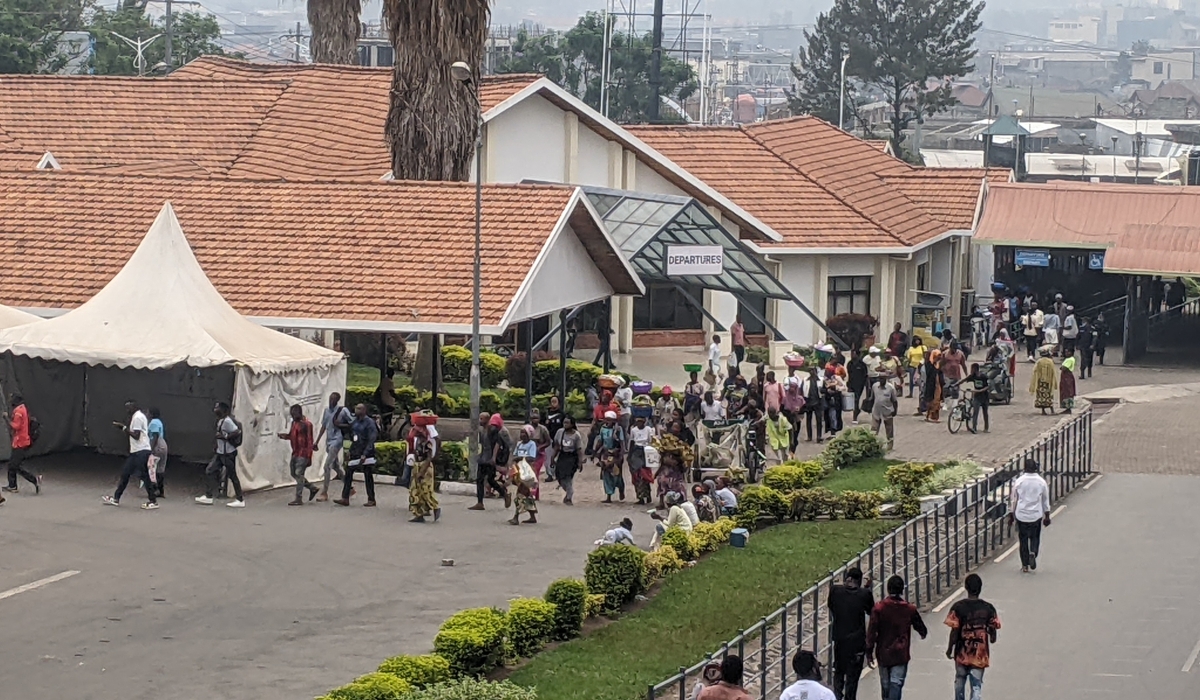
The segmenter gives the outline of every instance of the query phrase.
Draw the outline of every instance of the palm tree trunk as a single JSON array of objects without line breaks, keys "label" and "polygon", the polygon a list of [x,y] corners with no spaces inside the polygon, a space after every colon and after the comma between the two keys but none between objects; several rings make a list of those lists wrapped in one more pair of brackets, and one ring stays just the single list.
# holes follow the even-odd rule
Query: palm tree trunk
[{"label": "palm tree trunk", "polygon": [[479,124],[479,113],[471,89],[452,79],[450,66],[458,60],[472,66],[477,81],[481,71],[489,17],[488,0],[385,0],[384,17],[395,52],[394,73],[386,135],[392,153],[393,177],[406,180],[467,180],[470,176],[473,149]]},{"label": "palm tree trunk", "polygon": [[361,0],[307,0],[308,18],[312,33],[310,49],[314,63],[344,64],[355,65],[359,63],[357,45],[361,30],[360,16],[361,10]]}]

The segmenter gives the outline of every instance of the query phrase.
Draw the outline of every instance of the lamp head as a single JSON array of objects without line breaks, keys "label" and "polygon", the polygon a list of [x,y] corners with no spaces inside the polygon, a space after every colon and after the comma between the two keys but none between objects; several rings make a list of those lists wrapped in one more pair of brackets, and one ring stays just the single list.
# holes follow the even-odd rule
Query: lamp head
[{"label": "lamp head", "polygon": [[451,72],[454,79],[459,82],[466,84],[470,84],[473,79],[473,72],[468,64],[462,61],[456,61],[451,66]]}]

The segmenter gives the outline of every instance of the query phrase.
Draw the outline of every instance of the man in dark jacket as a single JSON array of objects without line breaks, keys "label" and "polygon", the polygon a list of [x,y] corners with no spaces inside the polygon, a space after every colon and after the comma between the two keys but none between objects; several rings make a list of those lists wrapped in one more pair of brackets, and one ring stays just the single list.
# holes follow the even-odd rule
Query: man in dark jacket
[{"label": "man in dark jacket", "polygon": [[866,621],[876,604],[870,588],[863,586],[863,574],[859,568],[851,568],[846,571],[844,585],[832,585],[828,598],[828,605],[832,625],[831,636],[834,647],[832,685],[836,700],[856,700],[858,683],[863,669],[866,646]]},{"label": "man in dark jacket", "polygon": [[888,597],[876,604],[871,614],[866,640],[868,664],[874,659],[878,661],[883,700],[901,700],[910,657],[911,632],[915,630],[923,640],[927,636],[928,630],[916,607],[902,598],[906,584],[901,577],[893,575],[887,582]]}]

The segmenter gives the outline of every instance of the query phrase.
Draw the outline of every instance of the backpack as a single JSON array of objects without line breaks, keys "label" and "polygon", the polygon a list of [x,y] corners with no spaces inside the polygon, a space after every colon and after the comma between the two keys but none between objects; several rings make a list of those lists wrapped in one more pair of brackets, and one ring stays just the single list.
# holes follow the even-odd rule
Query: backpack
[{"label": "backpack", "polygon": [[233,422],[237,428],[237,432],[232,434],[227,435],[226,440],[227,444],[236,449],[241,446],[243,442],[244,432],[242,424],[231,415],[229,417]]},{"label": "backpack", "polygon": [[499,467],[506,466],[510,459],[510,449],[507,441],[501,435],[497,435],[496,444],[496,457],[494,466]]},{"label": "backpack", "polygon": [[37,442],[40,436],[40,422],[30,414],[28,417],[28,433],[31,445]]},{"label": "backpack", "polygon": [[[333,419],[335,427],[341,432],[343,439],[348,441],[353,439],[352,425],[353,417],[345,406],[338,407],[338,412],[334,414]],[[344,427],[337,426],[338,419],[344,417],[346,418]]]}]

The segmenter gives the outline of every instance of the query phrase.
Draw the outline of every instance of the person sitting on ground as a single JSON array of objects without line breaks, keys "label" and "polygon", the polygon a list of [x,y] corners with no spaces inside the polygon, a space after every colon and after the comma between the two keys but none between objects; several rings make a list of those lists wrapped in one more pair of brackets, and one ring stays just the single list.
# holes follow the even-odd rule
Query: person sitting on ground
[{"label": "person sitting on ground", "polygon": [[679,493],[671,492],[666,495],[665,500],[668,507],[668,513],[665,518],[657,512],[652,513],[650,517],[655,520],[660,521],[656,525],[656,539],[660,538],[670,528],[677,527],[686,532],[691,532],[694,528],[691,520],[681,506],[683,499]]},{"label": "person sitting on ground", "polygon": [[718,481],[718,487],[716,491],[715,496],[720,506],[721,514],[731,516],[735,514],[738,506],[738,496],[733,490],[728,479],[722,476]]},{"label": "person sitting on ground", "polygon": [[698,515],[700,521],[712,523],[718,519],[719,512],[713,497],[710,495],[709,486],[712,482],[707,480],[704,484],[695,484],[692,489],[693,497],[695,504],[695,509]]}]

